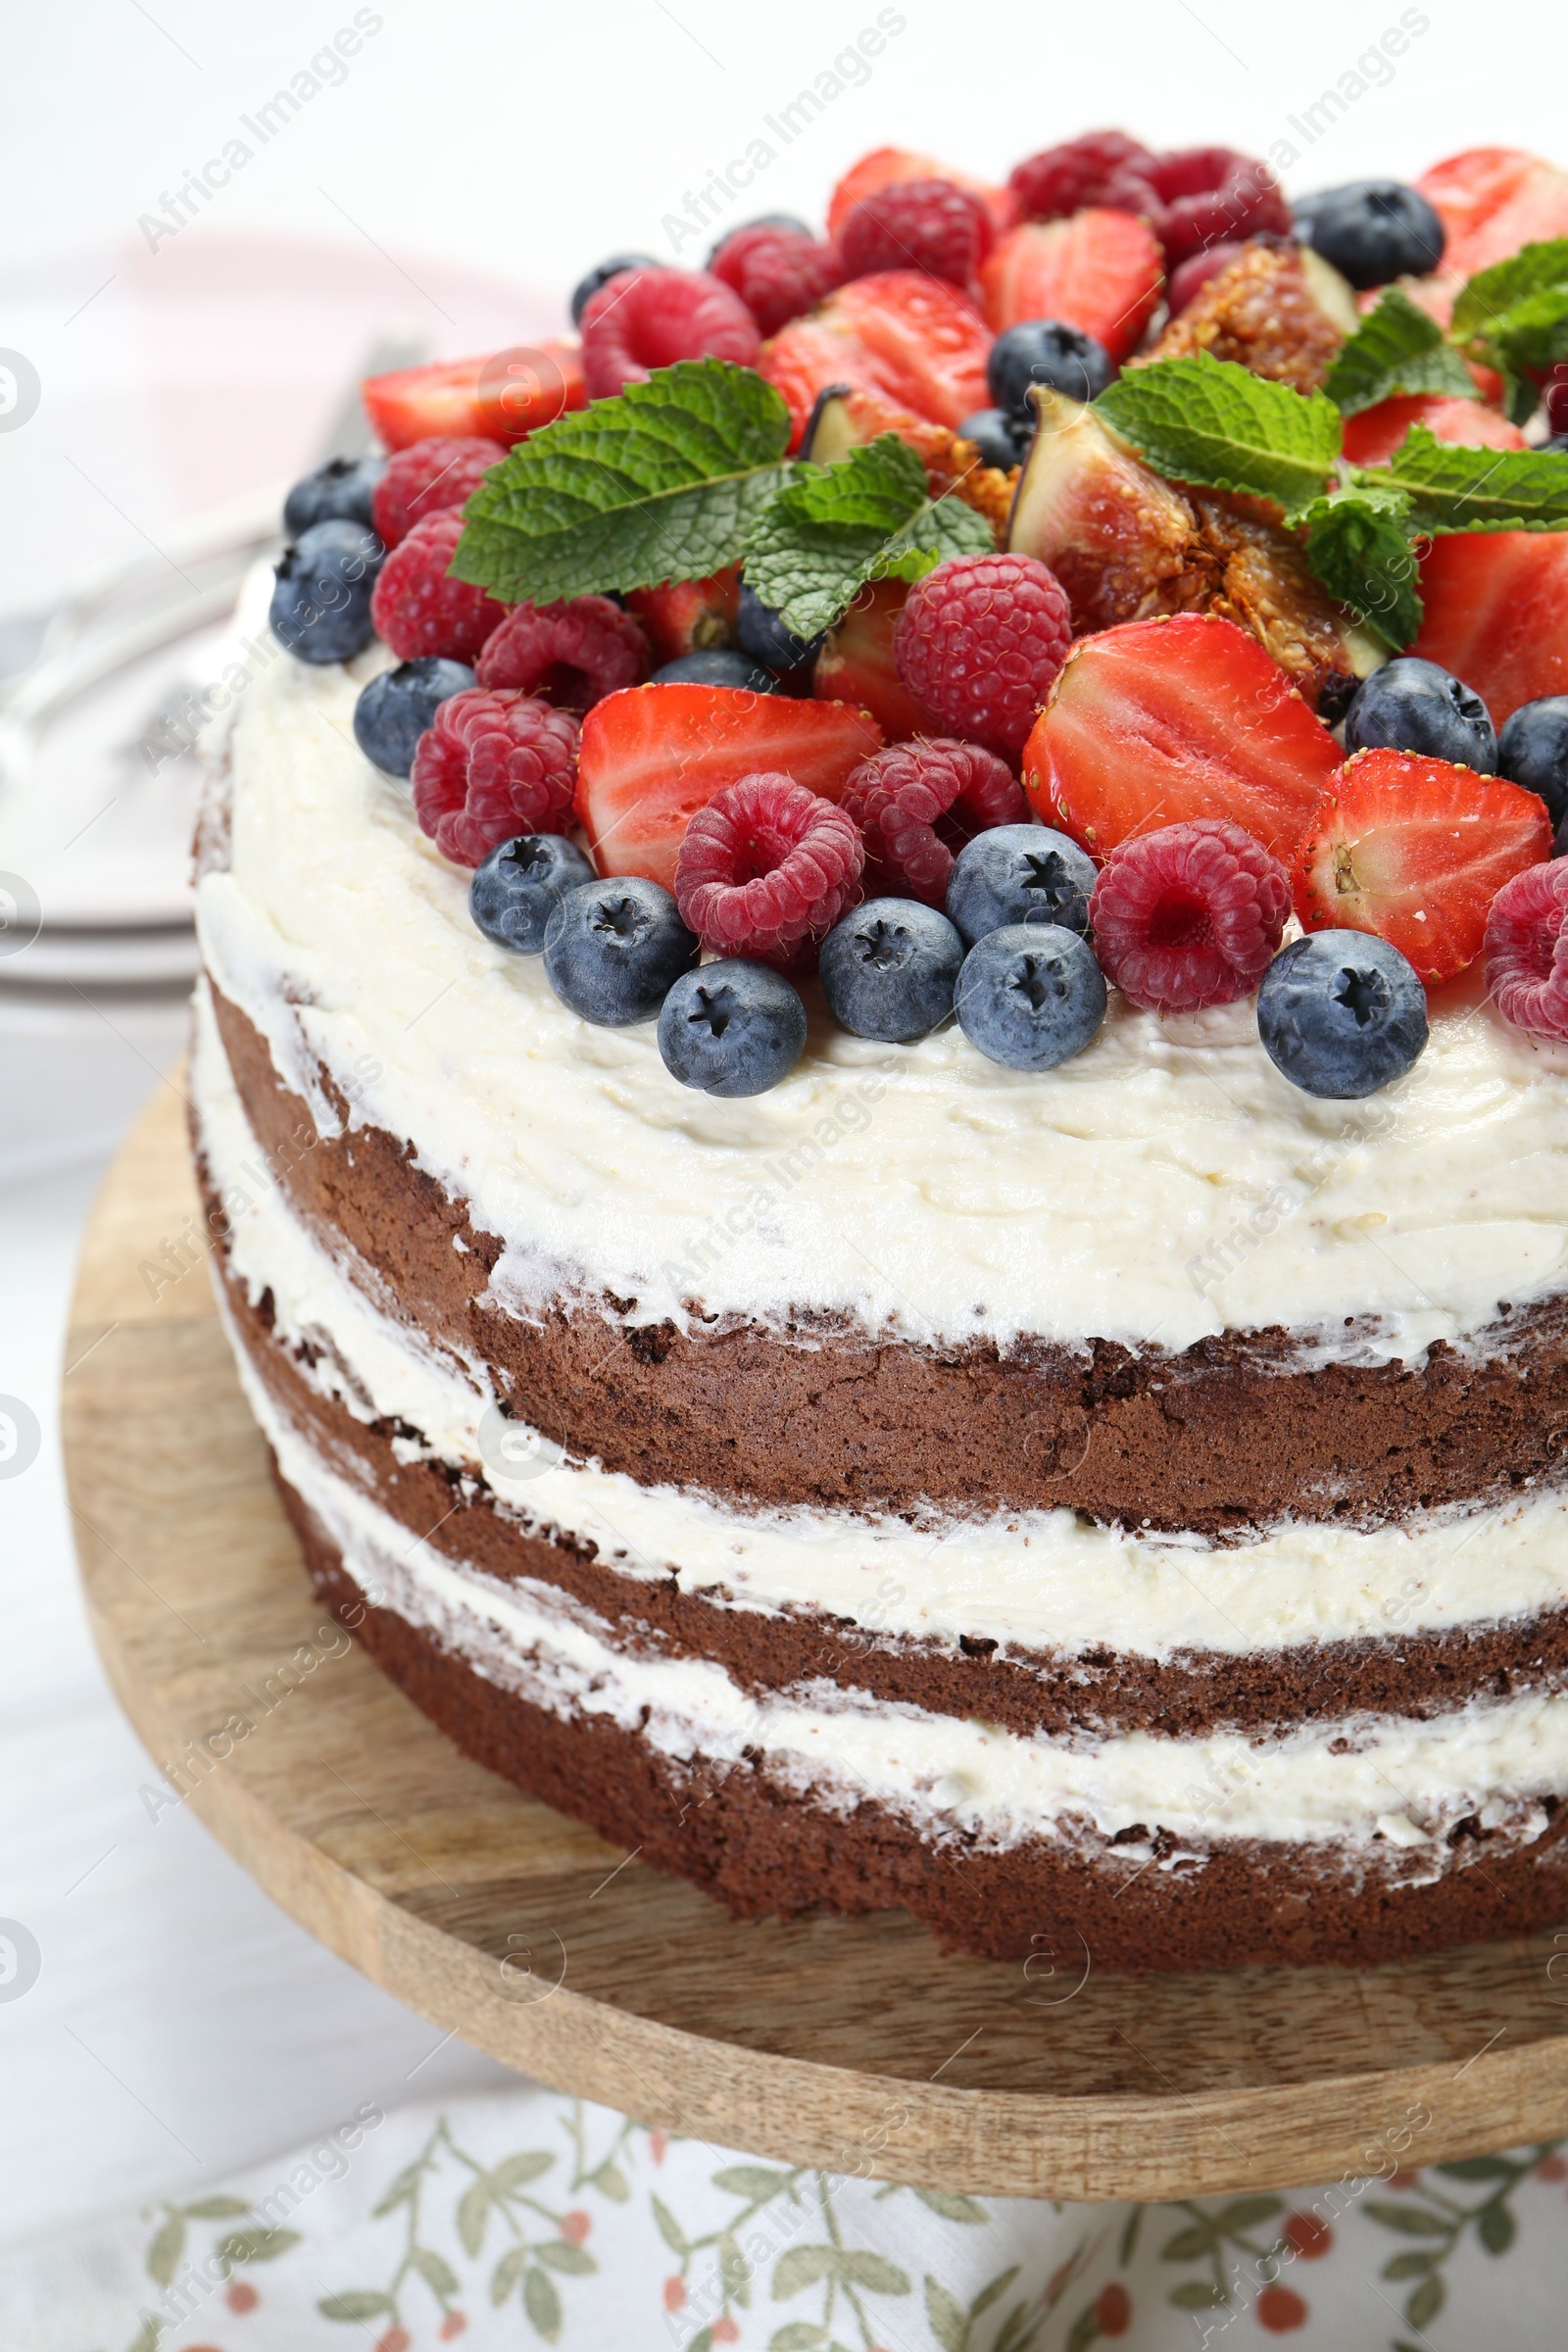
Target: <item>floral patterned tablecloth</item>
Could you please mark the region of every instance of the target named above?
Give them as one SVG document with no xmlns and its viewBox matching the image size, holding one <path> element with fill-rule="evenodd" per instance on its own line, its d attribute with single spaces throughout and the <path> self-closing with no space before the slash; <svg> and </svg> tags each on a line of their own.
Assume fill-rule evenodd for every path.
<svg viewBox="0 0 1568 2352">
<path fill-rule="evenodd" d="M 440 2107 L 361 2108 L 315 2143 L 242 2178 L 0 2261 L 0 2344 L 9 2352 L 430 2352 L 442 2344 L 646 2352 L 1075 2352 L 1116 2338 L 1131 2352 L 1219 2345 L 1227 2352 L 1274 2335 L 1325 2352 L 1471 2352 L 1485 2341 L 1518 2352 L 1559 2352 L 1568 2341 L 1568 2162 L 1557 2141 L 1413 2172 L 1390 2149 L 1372 2177 L 1281 2193 L 1260 2188 L 1159 2205 L 1088 2206 L 978 2197 L 888 2184 L 746 2157 L 530 2086 Z M 1416 2110 L 1401 2136 L 1414 2153 L 1422 2126 Z"/>
</svg>

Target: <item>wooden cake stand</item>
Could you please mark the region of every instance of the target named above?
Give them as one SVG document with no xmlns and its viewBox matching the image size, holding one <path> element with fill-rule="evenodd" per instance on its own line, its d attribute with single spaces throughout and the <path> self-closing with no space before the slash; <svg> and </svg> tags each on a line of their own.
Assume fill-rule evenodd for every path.
<svg viewBox="0 0 1568 2352">
<path fill-rule="evenodd" d="M 1070 1934 L 1023 1967 L 947 1956 L 904 1914 L 737 1924 L 699 1891 L 651 1871 L 467 1760 L 321 1619 L 214 1310 L 176 1085 L 163 1086 L 112 1168 L 85 1239 L 66 1361 L 65 1450 L 87 1599 L 109 1676 L 154 1761 L 265 1890 L 325 1944 L 429 2019 L 527 2074 L 688 2134 L 792 2162 L 955 2190 L 1102 2200 L 1299 2184 L 1497 2149 L 1568 2128 L 1568 1934 L 1467 1949 L 1363 1973 L 1272 1970 L 1128 1980 L 1095 1973 Z M 205 1771 L 188 1760 L 232 1718 L 248 1726 Z"/>
</svg>

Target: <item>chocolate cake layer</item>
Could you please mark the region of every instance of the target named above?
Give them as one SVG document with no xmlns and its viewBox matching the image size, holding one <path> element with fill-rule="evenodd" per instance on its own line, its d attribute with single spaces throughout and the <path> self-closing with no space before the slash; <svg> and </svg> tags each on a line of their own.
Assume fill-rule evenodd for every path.
<svg viewBox="0 0 1568 2352">
<path fill-rule="evenodd" d="M 744 1689 L 757 1694 L 824 1678 L 931 1712 L 980 1718 L 1020 1736 L 1141 1730 L 1191 1738 L 1228 1727 L 1251 1733 L 1311 1720 L 1372 1713 L 1428 1719 L 1478 1699 L 1497 1701 L 1529 1690 L 1568 1686 L 1568 1611 L 1432 1634 L 1395 1632 L 1380 1640 L 1313 1642 L 1247 1653 L 1190 1652 L 1165 1661 L 1103 1649 L 1070 1658 L 1017 1646 L 1003 1654 L 992 1641 L 923 1639 L 859 1628 L 853 1617 L 730 1605 L 725 1594 L 683 1591 L 675 1575 L 628 1574 L 569 1536 L 531 1533 L 485 1490 L 434 1459 L 410 1459 L 407 1441 L 423 1435 L 383 1420 L 365 1422 L 309 1379 L 310 1349 L 277 1339 L 266 1298 L 253 1306 L 220 1248 L 219 1260 L 234 1328 L 282 1416 L 330 1461 L 360 1463 L 365 1485 L 388 1514 L 442 1555 L 505 1580 L 528 1579 L 557 1588 L 605 1622 L 627 1649 L 713 1659 Z"/>
<path fill-rule="evenodd" d="M 1245 1842 L 1214 1846 L 1200 1867 L 1133 1868 L 1109 1855 L 1100 1862 L 1044 1840 L 997 1851 L 956 1836 L 932 1844 L 881 1806 L 864 1801 L 849 1816 L 816 1808 L 769 1781 L 766 1756 L 756 1754 L 721 1772 L 683 1771 L 635 1737 L 601 1718 L 564 1718 L 501 1690 L 390 1610 L 362 1607 L 360 1591 L 305 1502 L 279 1481 L 318 1594 L 419 1708 L 468 1755 L 659 1868 L 690 1880 L 740 1916 L 787 1916 L 818 1904 L 845 1914 L 904 1906 L 950 1946 L 1007 1961 L 1027 1957 L 1038 1936 L 1082 1936 L 1095 1968 L 1122 1972 L 1208 1968 L 1253 1963 L 1368 1965 L 1452 1944 L 1530 1933 L 1568 1913 L 1568 1809 L 1549 1799 L 1550 1827 L 1522 1849 L 1466 1821 L 1451 1834 L 1446 1873 L 1424 1884 L 1399 1884 L 1328 1849 Z"/>
<path fill-rule="evenodd" d="M 931 1347 L 815 1316 L 783 1333 L 746 1322 L 628 1324 L 633 1300 L 563 1300 L 524 1322 L 485 1298 L 501 1247 L 387 1132 L 367 1125 L 320 1138 L 307 1103 L 279 1081 L 267 1044 L 243 1012 L 215 989 L 214 1003 L 232 1072 L 264 1155 L 299 1212 L 331 1250 L 345 1242 L 386 1284 L 414 1326 L 485 1362 L 514 1413 L 581 1453 L 646 1483 L 684 1484 L 760 1502 L 910 1510 L 927 1501 L 954 1508 L 1075 1509 L 1098 1521 L 1224 1538 L 1288 1517 L 1368 1526 L 1563 1480 L 1568 1411 L 1568 1298 L 1510 1307 L 1464 1351 L 1439 1344 L 1420 1365 L 1317 1363 L 1286 1330 L 1225 1334 L 1176 1353 L 1087 1339 L 1082 1352 L 1046 1343 Z"/>
</svg>

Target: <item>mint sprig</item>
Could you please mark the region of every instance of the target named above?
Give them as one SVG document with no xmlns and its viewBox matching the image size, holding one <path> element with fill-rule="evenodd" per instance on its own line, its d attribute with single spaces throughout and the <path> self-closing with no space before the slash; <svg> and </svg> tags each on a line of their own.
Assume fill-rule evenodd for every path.
<svg viewBox="0 0 1568 2352">
<path fill-rule="evenodd" d="M 764 603 L 779 611 L 787 626 L 806 638 L 830 625 L 869 580 L 890 575 L 914 580 L 950 555 L 991 551 L 994 536 L 986 519 L 955 497 L 928 498 L 925 469 L 917 454 L 894 433 L 886 433 L 828 467 L 801 465 L 790 484 L 771 499 L 749 533 L 744 552 L 747 579 Z"/>
<path fill-rule="evenodd" d="M 1326 395 L 1348 416 L 1395 396 L 1433 393 L 1474 398 L 1475 384 L 1459 353 L 1448 344 L 1440 323 L 1396 286 L 1390 287 L 1338 353 L 1322 385 Z"/>
<path fill-rule="evenodd" d="M 1358 485 L 1373 479 L 1407 496 L 1414 529 L 1422 533 L 1568 528 L 1568 466 L 1559 455 L 1536 451 L 1506 451 L 1459 446 L 1439 440 L 1426 425 L 1414 424 L 1386 466 L 1354 476 Z"/>
<path fill-rule="evenodd" d="M 1275 500 L 1291 515 L 1324 493 L 1342 444 L 1341 411 L 1321 393 L 1302 395 L 1290 386 L 1258 376 L 1242 366 L 1201 353 L 1130 369 L 1099 396 L 1095 410 L 1159 472 L 1173 478 Z"/>
<path fill-rule="evenodd" d="M 1373 628 L 1395 648 L 1412 642 L 1421 624 L 1423 606 L 1417 589 L 1418 562 L 1411 540 L 1409 499 L 1403 492 L 1364 471 L 1312 503 L 1298 518 L 1306 533 L 1307 562 L 1314 575 L 1359 623 Z"/>
<path fill-rule="evenodd" d="M 784 459 L 790 432 L 790 413 L 778 392 L 755 371 L 723 361 L 681 361 L 613 397 L 566 414 L 514 447 L 470 497 L 451 571 L 507 602 L 549 603 L 585 594 L 655 586 L 671 579 L 700 578 L 737 561 L 758 515 L 791 475 Z"/>
<path fill-rule="evenodd" d="M 1539 393 L 1528 377 L 1543 374 L 1568 355 L 1568 238 L 1530 243 L 1513 256 L 1475 274 L 1456 297 L 1451 319 L 1451 335 L 1473 358 L 1502 372 L 1506 382 L 1508 412 L 1515 422 L 1525 422 L 1534 411 Z"/>
</svg>

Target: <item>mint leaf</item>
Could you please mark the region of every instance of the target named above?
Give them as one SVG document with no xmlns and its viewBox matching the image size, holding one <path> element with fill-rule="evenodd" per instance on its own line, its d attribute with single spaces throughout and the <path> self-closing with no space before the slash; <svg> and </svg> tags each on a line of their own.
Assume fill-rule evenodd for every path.
<svg viewBox="0 0 1568 2352">
<path fill-rule="evenodd" d="M 468 500 L 452 572 L 509 602 L 548 603 L 588 593 L 625 590 L 706 575 L 737 560 L 756 515 L 791 473 L 784 461 L 791 420 L 782 397 L 757 372 L 719 360 L 682 361 L 581 411 L 567 413 L 513 449 Z"/>
<path fill-rule="evenodd" d="M 1386 466 L 1353 476 L 1359 487 L 1371 480 L 1392 486 L 1410 497 L 1412 526 L 1419 532 L 1453 533 L 1473 530 L 1568 529 L 1568 466 L 1559 455 L 1533 451 L 1515 452 L 1454 445 L 1439 441 L 1427 426 L 1415 424 Z"/>
<path fill-rule="evenodd" d="M 1568 238 L 1531 243 L 1503 261 L 1475 274 L 1456 297 L 1450 332 L 1476 359 L 1500 370 L 1505 378 L 1505 407 L 1514 423 L 1526 422 L 1537 405 L 1538 391 L 1530 376 L 1543 374 L 1568 353 Z"/>
<path fill-rule="evenodd" d="M 1314 502 L 1298 518 L 1307 533 L 1306 558 L 1313 574 L 1358 622 L 1373 628 L 1397 650 L 1413 640 L 1420 626 L 1423 606 L 1417 589 L 1418 562 L 1409 535 L 1410 502 L 1405 493 L 1373 476 L 1360 475 Z"/>
<path fill-rule="evenodd" d="M 1288 386 L 1259 377 L 1241 366 L 1200 354 L 1131 368 L 1098 397 L 1095 410 L 1159 472 L 1180 480 L 1274 499 L 1292 514 L 1323 493 L 1342 445 L 1340 410 L 1320 392 L 1303 396 Z"/>
<path fill-rule="evenodd" d="M 1438 322 L 1396 286 L 1390 287 L 1338 353 L 1322 387 L 1345 415 L 1353 415 L 1396 394 L 1443 393 L 1474 398 L 1475 384 L 1462 359 L 1447 343 Z"/>
<path fill-rule="evenodd" d="M 832 624 L 868 580 L 890 574 L 915 580 L 950 554 L 990 551 L 995 541 L 986 520 L 954 497 L 929 500 L 924 467 L 917 454 L 896 435 L 887 432 L 827 467 L 799 466 L 790 484 L 771 499 L 749 534 L 744 551 L 748 581 L 764 603 L 779 611 L 787 626 L 806 638 Z"/>
</svg>

